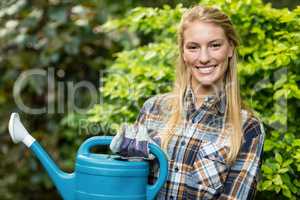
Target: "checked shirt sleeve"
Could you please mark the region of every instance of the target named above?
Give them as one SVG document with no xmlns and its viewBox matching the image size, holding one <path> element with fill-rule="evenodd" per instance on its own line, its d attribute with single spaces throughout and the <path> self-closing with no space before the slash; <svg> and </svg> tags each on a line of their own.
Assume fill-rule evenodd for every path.
<svg viewBox="0 0 300 200">
<path fill-rule="evenodd" d="M 221 195 L 219 199 L 222 200 L 250 200 L 254 199 L 254 198 L 259 177 L 260 165 L 262 157 L 262 152 L 265 134 L 264 129 L 261 122 L 257 120 L 252 118 L 246 122 L 244 132 L 244 143 L 242 144 L 240 152 L 234 164 L 231 166 L 229 174 L 226 181 L 224 185 L 225 186 L 224 191 Z"/>
</svg>

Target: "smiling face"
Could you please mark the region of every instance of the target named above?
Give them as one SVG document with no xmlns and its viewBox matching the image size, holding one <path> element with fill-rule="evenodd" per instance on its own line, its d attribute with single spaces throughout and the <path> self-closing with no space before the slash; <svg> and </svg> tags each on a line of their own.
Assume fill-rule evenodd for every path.
<svg viewBox="0 0 300 200">
<path fill-rule="evenodd" d="M 228 64 L 228 58 L 232 57 L 233 53 L 233 48 L 230 44 L 225 34 L 223 29 L 219 26 L 212 23 L 195 21 L 188 24 L 187 28 L 184 30 L 183 37 L 183 59 L 185 64 L 188 68 L 192 76 L 192 86 L 198 88 L 204 88 L 221 87 Z"/>
</svg>

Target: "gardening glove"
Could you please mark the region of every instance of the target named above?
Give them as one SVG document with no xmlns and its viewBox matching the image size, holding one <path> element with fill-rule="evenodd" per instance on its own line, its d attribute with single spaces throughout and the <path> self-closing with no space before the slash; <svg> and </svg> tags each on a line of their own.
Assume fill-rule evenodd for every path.
<svg viewBox="0 0 300 200">
<path fill-rule="evenodd" d="M 124 124 L 121 128 L 121 129 L 113 139 L 110 145 L 110 150 L 111 148 L 112 152 L 120 154 L 123 158 L 138 159 L 154 159 L 153 155 L 149 154 L 149 143 L 156 143 L 149 137 L 146 126 L 140 125 L 132 125 Z"/>
</svg>

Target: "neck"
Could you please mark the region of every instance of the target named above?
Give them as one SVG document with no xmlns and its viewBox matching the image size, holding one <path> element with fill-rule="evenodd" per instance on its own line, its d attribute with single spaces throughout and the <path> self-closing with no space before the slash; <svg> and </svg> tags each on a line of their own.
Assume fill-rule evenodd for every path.
<svg viewBox="0 0 300 200">
<path fill-rule="evenodd" d="M 196 82 L 192 80 L 191 82 L 191 86 L 193 91 L 195 95 L 196 101 L 196 106 L 197 108 L 201 106 L 204 101 L 204 98 L 209 95 L 217 95 L 222 87 L 223 85 L 222 86 L 223 81 L 220 81 L 219 84 L 207 85 L 202 85 L 201 83 L 197 82 Z"/>
</svg>

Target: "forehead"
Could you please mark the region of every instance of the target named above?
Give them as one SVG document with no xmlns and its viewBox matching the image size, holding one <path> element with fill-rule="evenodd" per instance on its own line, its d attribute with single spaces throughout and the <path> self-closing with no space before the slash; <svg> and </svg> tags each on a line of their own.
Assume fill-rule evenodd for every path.
<svg viewBox="0 0 300 200">
<path fill-rule="evenodd" d="M 200 22 L 196 21 L 194 22 L 188 23 L 184 32 L 183 38 L 185 43 L 190 42 L 205 43 L 209 42 L 213 40 L 222 39 L 227 39 L 225 34 L 223 28 L 213 23 L 205 22 Z"/>
</svg>

